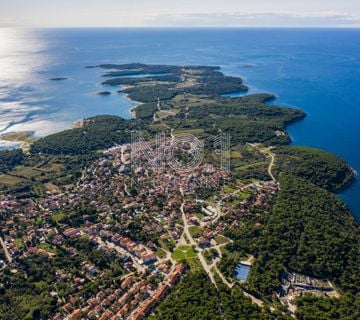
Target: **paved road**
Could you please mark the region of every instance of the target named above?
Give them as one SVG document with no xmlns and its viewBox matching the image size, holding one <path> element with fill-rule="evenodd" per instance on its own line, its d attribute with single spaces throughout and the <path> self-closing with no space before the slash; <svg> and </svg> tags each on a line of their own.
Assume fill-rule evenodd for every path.
<svg viewBox="0 0 360 320">
<path fill-rule="evenodd" d="M 180 208 L 182 214 L 182 218 L 184 226 L 184 231 L 183 235 L 185 234 L 189 240 L 191 246 L 195 246 L 196 252 L 199 259 L 205 271 L 208 275 L 212 283 L 217 287 L 216 281 L 215 280 L 213 271 L 211 269 L 213 268 L 219 275 L 224 284 L 231 288 L 232 288 L 234 284 L 229 282 L 223 275 L 220 271 L 214 262 L 210 267 L 207 263 L 201 252 L 204 251 L 198 245 L 191 235 L 189 229 L 189 225 L 187 221 L 186 216 L 184 209 L 184 200 Z M 250 294 L 242 290 L 243 294 L 247 297 L 250 298 L 253 303 L 261 307 L 264 307 L 264 302 Z M 276 181 L 272 174 L 272 167 L 274 163 L 275 157 L 270 151 L 269 154 L 271 157 L 271 162 L 269 166 L 269 173 L 273 180 Z M 218 245 L 216 249 L 217 249 L 221 255 L 220 247 L 223 245 Z M 184 195 L 182 188 L 179 189 L 183 197 Z M 272 311 L 275 309 L 271 307 Z"/>
<path fill-rule="evenodd" d="M 180 209 L 181 210 L 184 227 L 184 232 L 189 240 L 190 244 L 191 245 L 195 247 L 195 250 L 198 257 L 205 271 L 208 275 L 212 283 L 217 287 L 217 285 L 212 272 L 201 252 L 202 252 L 202 250 L 198 245 L 197 243 L 193 238 L 189 230 L 189 226 L 186 217 L 184 210 L 184 202 L 183 202 Z"/>
<path fill-rule="evenodd" d="M 184 225 L 184 232 L 189 240 L 190 244 L 191 245 L 195 246 L 196 251 L 199 259 L 202 265 L 202 266 L 207 273 L 212 283 L 217 287 L 216 280 L 215 282 L 214 274 L 211 269 L 212 266 L 215 270 L 219 275 L 224 284 L 228 286 L 230 288 L 232 288 L 234 284 L 229 282 L 223 275 L 218 268 L 216 264 L 212 264 L 210 267 L 207 263 L 201 252 L 202 252 L 202 249 L 198 246 L 197 242 L 193 239 L 189 230 L 189 224 L 188 224 L 184 210 L 184 202 L 183 202 L 180 208 L 182 214 L 182 218 Z M 244 291 L 243 290 L 244 295 L 250 298 L 252 302 L 256 304 L 261 307 L 265 306 L 264 305 L 263 301 L 260 300 L 256 298 L 250 294 Z"/>
<path fill-rule="evenodd" d="M 9 253 L 7 248 L 2 238 L 0 236 L 0 242 L 2 246 L 6 257 L 9 263 L 13 262 L 12 261 L 12 258 Z"/>
<path fill-rule="evenodd" d="M 273 181 L 276 182 L 276 178 L 274 176 L 272 172 L 272 169 L 274 165 L 275 161 L 275 156 L 272 152 L 268 151 L 267 153 L 271 158 L 271 160 L 268 168 L 268 172 Z"/>
<path fill-rule="evenodd" d="M 271 147 L 269 150 L 261 149 L 258 144 L 252 143 L 248 143 L 248 145 L 249 145 L 256 149 L 260 152 L 269 156 L 271 159 L 270 163 L 268 167 L 268 173 L 271 178 L 274 182 L 278 182 L 277 181 L 273 174 L 272 170 L 275 163 L 275 154 L 270 151 Z"/>
</svg>

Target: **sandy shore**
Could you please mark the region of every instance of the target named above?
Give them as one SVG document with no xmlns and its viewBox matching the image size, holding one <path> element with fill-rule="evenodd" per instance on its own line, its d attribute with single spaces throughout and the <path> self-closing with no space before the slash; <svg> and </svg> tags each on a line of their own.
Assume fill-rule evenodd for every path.
<svg viewBox="0 0 360 320">
<path fill-rule="evenodd" d="M 73 129 L 80 128 L 82 128 L 84 125 L 84 119 L 82 119 L 80 120 L 75 122 L 72 126 Z"/>
<path fill-rule="evenodd" d="M 136 118 L 136 114 L 135 109 L 142 104 L 138 101 L 134 100 L 129 97 L 129 94 L 119 92 L 128 100 L 128 101 L 134 104 L 128 111 L 134 118 Z M 124 90 L 134 87 L 132 86 L 127 85 L 123 85 L 119 87 L 123 90 Z"/>
<path fill-rule="evenodd" d="M 21 143 L 21 144 L 20 148 L 24 151 L 28 151 L 30 148 L 31 143 L 34 141 L 34 132 L 32 131 L 21 131 L 19 132 L 11 132 L 0 135 L 0 139 L 3 140 L 11 142 L 17 142 Z"/>
</svg>

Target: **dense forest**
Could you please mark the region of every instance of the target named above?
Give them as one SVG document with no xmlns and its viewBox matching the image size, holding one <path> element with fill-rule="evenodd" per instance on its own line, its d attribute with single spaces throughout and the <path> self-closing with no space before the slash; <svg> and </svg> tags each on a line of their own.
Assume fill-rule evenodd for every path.
<svg viewBox="0 0 360 320">
<path fill-rule="evenodd" d="M 155 65 L 132 64 L 120 65 L 107 64 L 98 66 L 104 69 L 112 69 L 113 71 L 104 73 L 103 76 L 108 77 L 115 77 L 102 82 L 102 84 L 116 86 L 122 85 L 133 86 L 122 91 L 128 93 L 132 99 L 142 102 L 151 102 L 157 100 L 157 93 L 151 94 L 148 90 L 153 90 L 149 84 L 156 82 L 168 83 L 161 86 L 166 86 L 165 90 L 161 90 L 164 88 L 159 88 L 160 96 L 162 96 L 162 100 L 169 99 L 169 91 L 174 96 L 180 92 L 189 94 L 200 95 L 206 95 L 217 96 L 222 94 L 248 90 L 247 86 L 243 84 L 243 80 L 238 77 L 225 76 L 222 72 L 218 71 L 220 67 L 196 66 L 177 66 Z M 181 72 L 197 76 L 197 81 L 190 86 L 183 86 L 181 90 L 176 90 L 178 82 L 186 80 L 180 76 Z M 135 75 L 143 75 L 143 77 L 130 77 Z"/>
<path fill-rule="evenodd" d="M 360 319 L 360 293 L 354 297 L 350 295 L 345 295 L 339 299 L 323 298 L 319 298 L 314 296 L 308 295 L 301 297 L 297 300 L 297 310 L 296 315 L 299 320 L 328 320 L 332 319 L 347 320 L 356 320 Z"/>
<path fill-rule="evenodd" d="M 276 165 L 274 170 L 278 174 L 281 172 L 286 172 L 305 179 L 321 187 L 333 192 L 338 191 L 348 185 L 354 178 L 354 173 L 344 160 L 330 153 L 320 150 L 306 147 L 282 146 L 274 149 L 276 156 Z"/>
<path fill-rule="evenodd" d="M 328 278 L 334 281 L 341 290 L 355 293 L 359 290 L 358 283 L 360 283 L 360 233 L 359 226 L 342 201 L 338 200 L 334 195 L 302 179 L 289 175 L 282 174 L 280 178 L 281 189 L 270 216 L 266 222 L 264 229 L 257 242 L 258 251 L 258 258 L 250 276 L 250 283 L 261 292 L 269 294 L 278 287 L 283 265 L 297 272 L 308 274 L 320 278 Z M 278 276 L 271 278 L 271 273 Z"/>
<path fill-rule="evenodd" d="M 236 287 L 230 289 L 223 285 L 219 278 L 217 279 L 218 289 L 213 285 L 208 277 L 204 272 L 196 271 L 190 271 L 172 291 L 170 295 L 156 308 L 154 315 L 149 318 L 151 320 L 219 320 L 223 319 L 232 320 L 269 320 L 273 319 L 284 320 L 288 320 L 292 318 L 277 313 L 272 314 L 266 309 L 261 309 L 252 303 L 250 299 L 244 296 L 240 288 Z"/>
<path fill-rule="evenodd" d="M 185 97 L 180 103 L 187 105 L 187 109 L 170 102 L 170 107 L 180 109 L 176 116 L 166 118 L 165 122 L 170 126 L 177 129 L 187 129 L 202 128 L 207 136 L 212 136 L 217 135 L 220 131 L 229 133 L 233 144 L 253 142 L 260 142 L 267 145 L 288 144 L 291 140 L 285 130 L 287 125 L 301 119 L 306 115 L 301 110 L 266 106 L 266 101 L 273 99 L 273 95 L 256 94 L 238 98 L 216 98 L 214 99 Z"/>
<path fill-rule="evenodd" d="M 244 219 L 242 228 L 235 230 L 230 230 L 227 235 L 234 237 L 234 243 L 227 246 L 227 251 L 219 266 L 223 273 L 230 277 L 234 276 L 234 268 L 246 254 L 254 254 L 256 260 L 251 270 L 248 281 L 245 286 L 254 293 L 271 299 L 273 292 L 277 292 L 280 285 L 280 279 L 285 268 L 322 279 L 331 279 L 343 295 L 340 300 L 309 298 L 299 300 L 298 319 L 345 319 L 346 314 L 352 315 L 347 319 L 357 319 L 355 315 L 358 311 L 360 290 L 360 230 L 357 223 L 342 201 L 338 199 L 331 193 L 305 180 L 291 175 L 281 174 L 280 179 L 281 187 L 270 214 L 263 214 L 260 218 L 263 228 L 254 228 L 254 218 Z M 316 301 L 314 309 L 317 313 L 311 314 L 312 301 Z M 343 306 L 341 312 L 335 312 L 339 306 Z M 320 312 L 323 317 L 316 317 Z"/>
<path fill-rule="evenodd" d="M 130 141 L 130 131 L 133 123 L 116 116 L 110 116 L 105 115 L 101 116 L 98 116 L 84 120 L 83 125 L 79 128 L 71 129 L 47 136 L 38 140 L 31 145 L 31 153 L 64 154 L 72 154 L 76 155 L 83 154 L 111 147 L 115 144 L 126 143 Z"/>
<path fill-rule="evenodd" d="M 179 92 L 175 89 L 174 89 L 169 85 L 159 85 L 151 86 L 145 85 L 143 86 L 139 86 L 131 87 L 122 91 L 122 92 L 127 94 L 130 99 L 146 103 L 147 102 L 154 102 L 158 100 L 158 99 L 163 100 L 169 100 L 175 97 Z"/>
<path fill-rule="evenodd" d="M 18 150 L 4 150 L 0 151 L 0 173 L 6 173 L 17 165 L 18 165 L 23 162 L 24 158 L 24 155 L 21 149 L 16 149 Z"/>
</svg>

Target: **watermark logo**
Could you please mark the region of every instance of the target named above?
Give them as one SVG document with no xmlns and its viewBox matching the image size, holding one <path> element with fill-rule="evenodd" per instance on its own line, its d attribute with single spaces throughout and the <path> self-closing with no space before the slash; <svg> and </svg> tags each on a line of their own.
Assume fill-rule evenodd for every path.
<svg viewBox="0 0 360 320">
<path fill-rule="evenodd" d="M 131 134 L 131 168 L 133 180 L 138 184 L 150 183 L 153 185 L 163 185 L 167 183 L 168 187 L 180 187 L 184 190 L 192 190 L 197 187 L 216 186 L 230 173 L 230 135 L 226 133 L 221 133 L 215 137 L 212 141 L 203 141 L 191 134 L 187 133 L 173 134 L 167 137 L 165 133 L 159 133 L 153 138 L 146 137 L 142 132 L 136 131 Z M 213 159 L 218 159 L 210 163 L 206 163 L 205 157 L 205 153 L 213 155 Z"/>
<path fill-rule="evenodd" d="M 169 166 L 175 170 L 184 173 L 188 173 L 195 170 L 203 162 L 204 156 L 204 146 L 203 142 L 193 135 L 189 134 L 179 134 L 172 137 L 169 148 L 170 150 L 168 160 Z"/>
</svg>

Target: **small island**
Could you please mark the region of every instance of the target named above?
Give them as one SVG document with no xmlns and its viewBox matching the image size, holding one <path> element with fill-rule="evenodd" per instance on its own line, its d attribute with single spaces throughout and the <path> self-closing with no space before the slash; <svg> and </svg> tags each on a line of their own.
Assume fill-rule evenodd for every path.
<svg viewBox="0 0 360 320">
<path fill-rule="evenodd" d="M 245 64 L 241 64 L 240 67 L 245 68 L 251 68 L 256 67 L 256 65 L 251 63 L 243 63 Z"/>
<path fill-rule="evenodd" d="M 51 78 L 48 80 L 55 81 L 61 81 L 68 80 L 68 78 L 66 77 L 53 77 L 55 78 Z"/>
<path fill-rule="evenodd" d="M 111 95 L 111 91 L 101 91 L 99 92 L 93 93 L 93 95 L 104 96 L 106 96 Z"/>
</svg>

